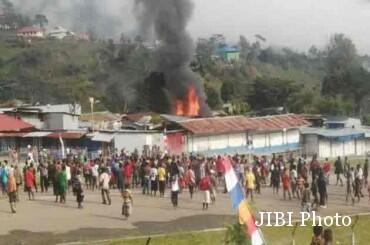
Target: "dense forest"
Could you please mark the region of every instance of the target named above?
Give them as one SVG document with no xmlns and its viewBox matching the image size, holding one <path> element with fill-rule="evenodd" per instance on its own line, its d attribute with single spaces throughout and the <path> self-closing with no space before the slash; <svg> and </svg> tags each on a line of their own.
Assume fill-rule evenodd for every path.
<svg viewBox="0 0 370 245">
<path fill-rule="evenodd" d="M 236 61 L 229 61 L 216 56 L 220 43 L 215 37 L 197 40 L 194 58 L 190 66 L 201 77 L 207 97 L 207 102 L 212 109 L 230 114 L 244 114 L 270 108 L 283 107 L 287 112 L 339 115 L 354 115 L 366 118 L 370 109 L 370 57 L 359 54 L 350 38 L 342 34 L 334 34 L 327 45 L 321 49 L 313 46 L 306 52 L 300 52 L 287 48 L 269 47 L 261 38 L 251 42 L 242 35 L 236 45 L 240 51 L 240 58 Z M 15 99 L 29 104 L 76 102 L 81 103 L 86 111 L 89 107 L 89 97 L 93 96 L 101 102 L 97 105 L 101 110 L 109 110 L 113 112 L 161 111 L 156 102 L 161 100 L 161 95 L 158 91 L 161 81 L 156 82 L 149 78 L 153 71 L 153 58 L 156 48 L 149 47 L 140 36 L 132 39 L 123 35 L 119 41 L 97 39 L 93 38 L 89 41 L 63 40 L 50 40 L 46 39 L 29 41 L 12 38 L 15 32 L 9 29 L 0 33 L 0 103 L 5 106 L 15 103 Z M 12 18 L 17 18 L 19 22 L 37 24 L 41 26 L 47 24 L 47 17 L 36 15 L 34 19 L 24 18 L 14 14 Z"/>
</svg>

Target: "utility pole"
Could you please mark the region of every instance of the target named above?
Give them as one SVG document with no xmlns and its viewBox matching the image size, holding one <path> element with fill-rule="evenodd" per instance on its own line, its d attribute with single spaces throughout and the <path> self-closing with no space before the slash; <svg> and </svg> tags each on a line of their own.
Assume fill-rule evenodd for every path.
<svg viewBox="0 0 370 245">
<path fill-rule="evenodd" d="M 91 112 L 91 120 L 92 132 L 94 132 L 94 107 L 95 101 L 94 97 L 89 97 L 90 106 Z"/>
</svg>

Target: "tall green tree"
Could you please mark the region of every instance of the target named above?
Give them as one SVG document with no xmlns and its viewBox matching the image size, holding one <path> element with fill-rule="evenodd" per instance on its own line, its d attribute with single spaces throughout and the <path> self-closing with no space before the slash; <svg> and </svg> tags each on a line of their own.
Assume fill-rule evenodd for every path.
<svg viewBox="0 0 370 245">
<path fill-rule="evenodd" d="M 289 98 L 298 92 L 300 89 L 299 85 L 294 81 L 290 80 L 286 80 L 278 78 L 259 77 L 254 81 L 253 86 L 253 93 L 249 97 L 249 102 L 252 107 L 256 109 L 260 109 L 264 108 L 281 106 L 288 107 Z"/>
</svg>

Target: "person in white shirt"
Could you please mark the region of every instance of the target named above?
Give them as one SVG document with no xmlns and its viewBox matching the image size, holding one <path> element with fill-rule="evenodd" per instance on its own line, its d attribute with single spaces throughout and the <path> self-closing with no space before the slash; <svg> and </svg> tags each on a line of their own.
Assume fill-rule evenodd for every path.
<svg viewBox="0 0 370 245">
<path fill-rule="evenodd" d="M 68 186 L 67 188 L 69 192 L 69 188 L 71 185 L 71 167 L 70 169 L 69 164 L 66 164 L 66 174 Z"/>
<path fill-rule="evenodd" d="M 171 201 L 173 205 L 174 208 L 177 208 L 178 204 L 178 196 L 180 188 L 179 189 L 179 184 L 178 175 L 174 175 L 172 178 L 171 183 Z"/>
<path fill-rule="evenodd" d="M 99 182 L 101 187 L 102 203 L 105 204 L 111 205 L 111 200 L 109 191 L 109 187 L 110 177 L 106 168 L 104 168 L 103 172 L 100 176 Z"/>
<path fill-rule="evenodd" d="M 94 192 L 94 189 L 98 187 L 98 183 L 99 171 L 99 165 L 96 163 L 95 163 L 91 170 L 92 170 L 92 189 Z"/>
<path fill-rule="evenodd" d="M 156 193 L 158 189 L 158 181 L 157 177 L 158 175 L 158 171 L 156 167 L 155 168 L 155 164 L 153 164 L 152 168 L 150 170 L 150 177 L 151 185 L 150 183 L 151 190 L 151 194 L 152 196 L 154 192 L 154 196 L 156 196 Z"/>
</svg>

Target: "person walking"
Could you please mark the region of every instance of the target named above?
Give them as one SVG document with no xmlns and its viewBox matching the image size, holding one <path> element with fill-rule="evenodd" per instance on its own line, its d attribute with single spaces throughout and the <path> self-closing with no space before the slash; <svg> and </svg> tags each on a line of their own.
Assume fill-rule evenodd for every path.
<svg viewBox="0 0 370 245">
<path fill-rule="evenodd" d="M 341 176 L 342 176 L 344 172 L 343 165 L 341 161 L 341 159 L 342 158 L 338 157 L 334 164 L 335 169 L 334 171 L 336 175 L 336 184 L 337 186 L 340 181 L 341 185 L 342 187 L 343 185 L 343 181 Z"/>
<path fill-rule="evenodd" d="M 9 175 L 9 176 L 7 184 L 7 192 L 8 194 L 11 211 L 12 213 L 16 213 L 16 209 L 17 193 L 17 188 L 16 181 L 14 175 L 14 170 L 10 170 Z"/>
<path fill-rule="evenodd" d="M 16 183 L 16 199 L 18 203 L 20 199 L 19 198 L 19 191 L 23 183 L 23 177 L 21 171 L 18 166 L 19 165 L 15 165 L 14 170 L 14 176 Z"/>
<path fill-rule="evenodd" d="M 101 187 L 102 204 L 112 205 L 111 204 L 111 200 L 110 196 L 109 187 L 110 177 L 106 168 L 104 168 L 102 173 L 100 176 L 99 182 Z"/>
</svg>

